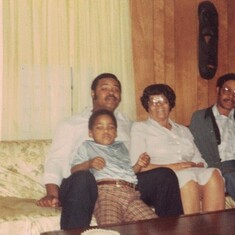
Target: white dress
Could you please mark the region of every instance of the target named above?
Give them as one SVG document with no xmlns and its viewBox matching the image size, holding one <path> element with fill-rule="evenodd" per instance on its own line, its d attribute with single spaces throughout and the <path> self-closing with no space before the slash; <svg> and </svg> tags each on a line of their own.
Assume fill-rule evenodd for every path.
<svg viewBox="0 0 235 235">
<path fill-rule="evenodd" d="M 151 159 L 151 163 L 160 165 L 184 162 L 191 161 L 196 163 L 203 162 L 204 164 L 204 168 L 193 167 L 181 170 L 174 170 L 178 178 L 180 188 L 184 186 L 188 182 L 192 180 L 199 183 L 201 185 L 205 185 L 210 178 L 213 172 L 217 168 L 206 168 L 207 166 L 206 162 L 201 156 L 199 151 L 194 143 L 192 134 L 188 128 L 182 125 L 177 124 L 169 119 L 169 121 L 172 126 L 171 131 L 163 127 L 155 121 L 150 118 L 145 121 L 139 122 L 135 122 L 132 127 L 131 134 L 131 142 L 130 153 L 132 164 L 136 162 L 140 154 L 144 152 L 147 152 Z"/>
</svg>

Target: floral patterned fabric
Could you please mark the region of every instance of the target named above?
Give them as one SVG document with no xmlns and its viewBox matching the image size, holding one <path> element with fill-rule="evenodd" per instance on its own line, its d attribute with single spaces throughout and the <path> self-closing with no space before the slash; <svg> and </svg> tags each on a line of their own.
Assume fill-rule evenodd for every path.
<svg viewBox="0 0 235 235">
<path fill-rule="evenodd" d="M 37 199 L 41 197 L 45 194 L 45 189 L 42 181 L 43 169 L 45 158 L 51 143 L 50 140 L 32 140 L 28 141 L 0 141 L 0 160 L 1 164 L 0 169 L 0 196 L 9 196 L 23 198 L 32 198 Z"/>
<path fill-rule="evenodd" d="M 51 144 L 51 140 L 27 140 L 25 141 L 0 141 L 0 212 L 0 235 L 38 235 L 43 232 L 56 230 L 60 230 L 60 208 L 44 208 L 36 206 L 35 201 L 45 195 L 45 189 L 42 178 L 43 174 L 45 158 L 49 149 Z M 96 220 L 93 218 L 91 225 L 96 225 Z"/>
<path fill-rule="evenodd" d="M 42 208 L 35 205 L 36 200 L 45 195 L 45 189 L 42 180 L 43 170 L 45 159 L 51 143 L 51 140 L 28 140 L 26 141 L 0 141 L 0 223 L 0 235 L 38 235 L 43 232 L 57 230 L 59 230 L 60 213 L 60 209 L 50 208 Z M 226 208 L 234 208 L 235 204 L 231 197 L 226 196 Z M 96 221 L 94 217 L 92 219 L 91 225 L 96 225 Z"/>
<path fill-rule="evenodd" d="M 50 140 L 31 140 L 27 141 L 0 141 L 0 211 L 1 209 L 0 218 L 0 235 L 38 235 L 41 233 L 46 231 L 59 230 L 60 213 L 60 209 L 38 207 L 35 203 L 37 199 L 41 198 L 45 193 L 45 188 L 42 181 L 43 169 L 45 158 L 50 146 L 51 142 Z"/>
</svg>

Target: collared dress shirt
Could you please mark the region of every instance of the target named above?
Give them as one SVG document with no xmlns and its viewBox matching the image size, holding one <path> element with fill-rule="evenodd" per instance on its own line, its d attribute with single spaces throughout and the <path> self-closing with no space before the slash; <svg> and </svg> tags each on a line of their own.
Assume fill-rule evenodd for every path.
<svg viewBox="0 0 235 235">
<path fill-rule="evenodd" d="M 215 104 L 212 108 L 213 113 L 220 132 L 221 139 L 221 143 L 218 147 L 221 160 L 222 161 L 235 160 L 235 126 L 234 113 L 234 109 L 230 112 L 228 116 L 222 115 L 219 112 L 216 105 Z"/>
</svg>

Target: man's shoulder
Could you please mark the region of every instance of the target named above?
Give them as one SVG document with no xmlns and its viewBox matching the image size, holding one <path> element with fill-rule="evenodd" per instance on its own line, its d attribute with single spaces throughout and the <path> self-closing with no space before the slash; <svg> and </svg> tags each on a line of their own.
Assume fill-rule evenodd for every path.
<svg viewBox="0 0 235 235">
<path fill-rule="evenodd" d="M 192 116 L 195 117 L 206 117 L 206 113 L 212 108 L 210 107 L 202 109 L 200 109 L 195 111 Z"/>
<path fill-rule="evenodd" d="M 114 113 L 115 116 L 117 120 L 130 121 L 132 121 L 126 116 L 128 115 L 126 115 L 120 111 L 119 110 L 115 110 Z"/>
<path fill-rule="evenodd" d="M 84 122 L 88 122 L 88 120 L 91 114 L 91 108 L 87 108 L 85 109 L 80 113 L 73 115 L 63 120 L 60 124 L 60 125 L 69 126 L 74 126 L 79 125 Z"/>
<path fill-rule="evenodd" d="M 127 116 L 118 110 L 115 110 L 114 114 L 117 120 L 119 126 L 120 125 L 126 125 L 131 126 L 132 124 L 132 120 Z"/>
<path fill-rule="evenodd" d="M 196 131 L 198 128 L 202 129 L 209 125 L 210 126 L 212 121 L 213 115 L 212 106 L 209 107 L 204 109 L 202 109 L 198 110 L 193 113 L 189 127 L 192 132 L 192 130 Z"/>
</svg>

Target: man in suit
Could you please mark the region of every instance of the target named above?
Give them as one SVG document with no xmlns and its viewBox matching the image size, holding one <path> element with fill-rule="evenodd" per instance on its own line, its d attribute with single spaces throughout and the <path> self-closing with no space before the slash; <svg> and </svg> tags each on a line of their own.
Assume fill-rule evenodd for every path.
<svg viewBox="0 0 235 235">
<path fill-rule="evenodd" d="M 212 106 L 208 108 L 201 110 L 196 111 L 192 116 L 191 122 L 189 127 L 194 137 L 195 142 L 203 157 L 206 161 L 209 167 L 216 167 L 220 169 L 225 179 L 226 186 L 226 190 L 233 199 L 235 199 L 235 114 L 234 110 L 235 106 L 235 73 L 228 73 L 218 78 L 216 86 L 217 92 L 217 99 L 216 103 Z"/>
</svg>

